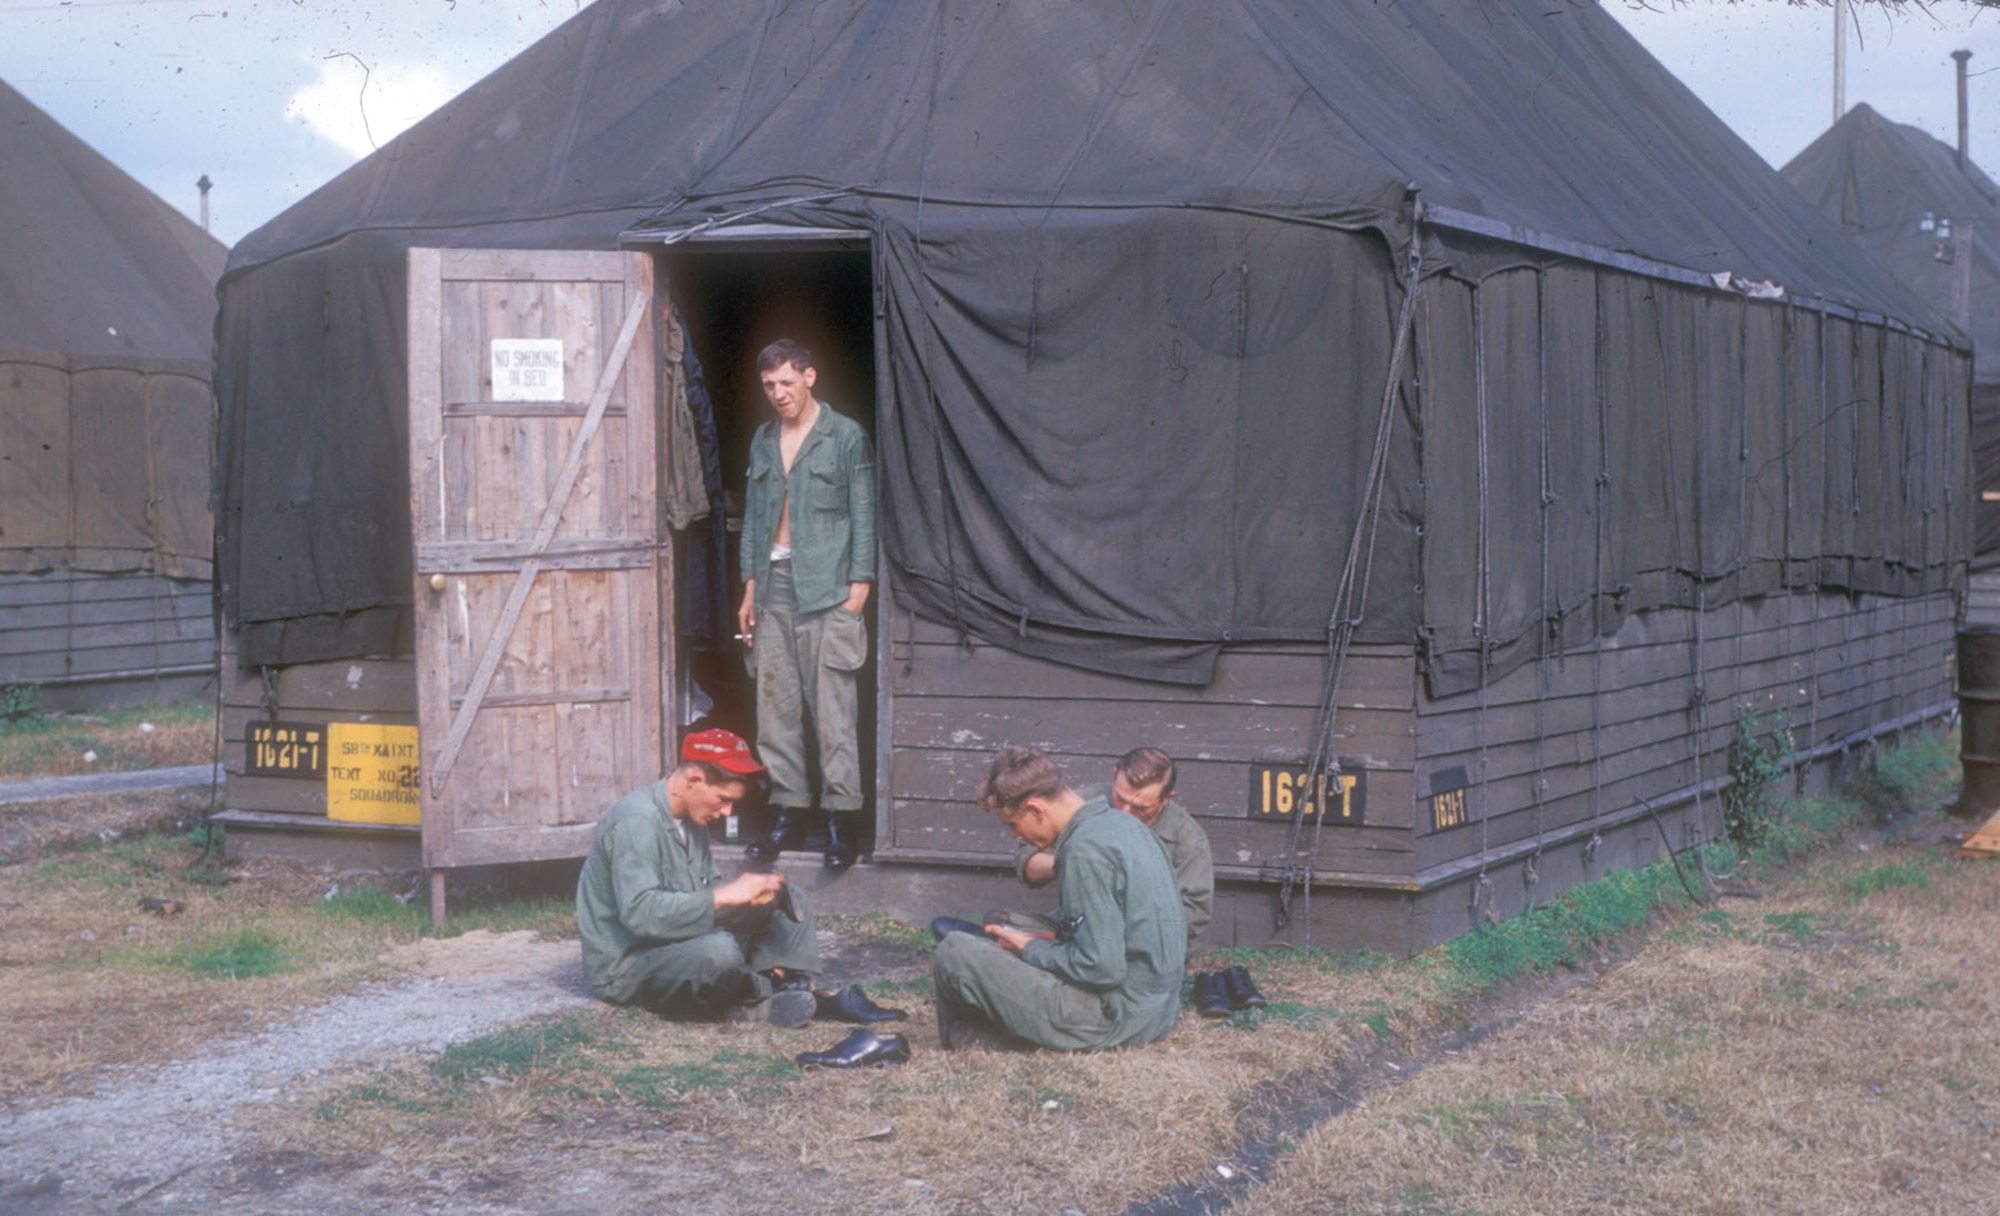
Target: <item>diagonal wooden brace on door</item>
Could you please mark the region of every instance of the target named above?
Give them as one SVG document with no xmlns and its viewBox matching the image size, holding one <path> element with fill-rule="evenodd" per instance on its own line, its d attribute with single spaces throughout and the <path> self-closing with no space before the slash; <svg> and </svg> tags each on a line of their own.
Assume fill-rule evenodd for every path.
<svg viewBox="0 0 2000 1216">
<path fill-rule="evenodd" d="M 440 794 L 467 737 L 523 609 L 532 585 L 540 570 L 540 559 L 552 539 L 579 475 L 587 447 L 595 435 L 650 303 L 645 294 L 635 294 L 590 402 L 582 424 L 574 438 L 565 461 L 500 616 L 486 644 L 440 753 L 430 767 L 432 796 Z"/>
</svg>

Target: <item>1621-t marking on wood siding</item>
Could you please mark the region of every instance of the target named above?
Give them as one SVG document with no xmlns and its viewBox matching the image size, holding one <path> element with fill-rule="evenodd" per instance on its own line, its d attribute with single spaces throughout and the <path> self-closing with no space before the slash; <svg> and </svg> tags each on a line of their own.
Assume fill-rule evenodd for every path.
<svg viewBox="0 0 2000 1216">
<path fill-rule="evenodd" d="M 1320 815 L 1329 805 L 1328 793 L 1335 788 L 1327 773 L 1308 774 L 1303 766 L 1252 765 L 1248 818 L 1289 820 L 1296 816 L 1311 817 Z M 1364 774 L 1357 765 L 1353 771 L 1343 771 L 1338 778 L 1338 788 L 1331 798 L 1328 822 L 1347 824 L 1365 823 L 1365 793 Z"/>
<path fill-rule="evenodd" d="M 264 720 L 250 723 L 247 735 L 246 775 L 318 778 L 325 775 L 326 755 L 324 727 Z"/>
</svg>

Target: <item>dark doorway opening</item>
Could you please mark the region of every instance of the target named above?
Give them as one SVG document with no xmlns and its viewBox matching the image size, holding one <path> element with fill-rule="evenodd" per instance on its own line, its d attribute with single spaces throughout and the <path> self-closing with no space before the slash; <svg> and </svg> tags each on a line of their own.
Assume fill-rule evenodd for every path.
<svg viewBox="0 0 2000 1216">
<path fill-rule="evenodd" d="M 781 337 L 797 340 L 811 350 L 817 370 L 816 397 L 861 425 L 874 437 L 876 429 L 875 333 L 871 260 L 863 242 L 849 239 L 836 247 L 750 248 L 720 244 L 677 246 L 661 254 L 662 278 L 670 302 L 688 330 L 689 348 L 698 359 L 713 410 L 727 506 L 728 635 L 732 634 L 744 583 L 739 557 L 744 485 L 751 441 L 759 425 L 772 416 L 754 364 L 759 350 Z M 719 725 L 756 740 L 755 692 L 742 647 L 730 635 L 716 643 L 690 636 L 680 624 L 676 645 L 682 731 Z M 877 730 L 876 690 L 880 648 L 874 645 L 871 662 L 859 672 L 859 741 L 864 791 L 871 791 L 864 819 L 871 833 L 863 848 L 872 850 Z M 676 540 L 677 565 L 685 568 L 690 544 L 711 543 L 699 523 Z M 878 588 L 867 609 L 871 640 L 877 638 Z M 823 843 L 823 824 L 814 823 L 806 847 L 816 851 Z M 740 826 L 755 830 L 763 820 L 753 809 Z"/>
</svg>

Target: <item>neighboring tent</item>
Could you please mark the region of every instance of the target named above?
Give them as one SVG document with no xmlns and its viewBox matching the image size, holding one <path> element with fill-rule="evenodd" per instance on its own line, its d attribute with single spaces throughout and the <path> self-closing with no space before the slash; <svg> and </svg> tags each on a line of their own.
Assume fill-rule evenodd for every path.
<svg viewBox="0 0 2000 1216">
<path fill-rule="evenodd" d="M 101 684 L 112 677 L 211 669 L 214 635 L 210 608 L 212 399 L 209 382 L 216 281 L 226 258 L 225 247 L 99 155 L 6 84 L 0 82 L 0 581 L 0 683 Z"/>
<path fill-rule="evenodd" d="M 1201 684 L 1227 642 L 1326 639 L 1344 550 L 1361 511 L 1404 291 L 1400 276 L 1422 202 L 1423 273 L 1475 284 L 1517 267 L 1606 266 L 1631 273 L 1607 287 L 1587 271 L 1524 290 L 1441 296 L 1423 325 L 1500 337 L 1584 317 L 1545 383 L 1584 384 L 1604 350 L 1631 362 L 1601 385 L 1611 444 L 1660 457 L 1609 489 L 1596 468 L 1544 468 L 1496 434 L 1493 496 L 1480 476 L 1423 481 L 1416 429 L 1396 427 L 1362 640 L 1419 642 L 1434 690 L 1468 689 L 1479 669 L 1655 606 L 1708 604 L 1803 584 L 1910 595 L 1948 586 L 1963 548 L 1930 513 L 1903 509 L 1911 484 L 1952 479 L 1932 431 L 1957 371 L 1919 365 L 1946 324 L 1806 204 L 1596 5 L 1450 0 L 1395 3 L 857 0 L 756 6 L 602 1 L 237 246 L 222 284 L 218 347 L 224 600 L 247 663 L 296 663 L 400 649 L 411 595 L 406 439 L 404 249 L 414 245 L 612 248 L 624 232 L 755 222 L 868 233 L 887 338 L 878 423 L 887 558 L 903 602 L 999 645 L 1101 670 Z M 1795 533 L 1744 494 L 1732 430 L 1744 414 L 1745 292 L 1769 281 L 1795 305 L 1783 332 L 1835 315 L 1855 373 L 1881 377 L 1884 433 L 1909 425 L 1910 468 L 1853 479 L 1853 498 Z M 1542 506 L 1615 495 L 1617 533 L 1549 532 Z M 1499 417 L 1536 409 L 1530 363 L 1492 383 Z M 1454 410 L 1488 388 L 1447 367 L 1432 390 Z M 1536 591 L 1555 544 L 1573 578 Z M 1693 454 L 1652 447 L 1661 434 L 1699 437 Z"/>
<path fill-rule="evenodd" d="M 1989 488 L 2000 482 L 2000 187 L 1969 159 L 1961 169 L 1956 150 L 1917 127 L 1890 121 L 1863 103 L 1853 108 L 1780 171 L 1821 212 L 1880 260 L 1903 286 L 1961 327 L 1974 344 L 1974 436 L 1976 487 Z M 1977 552 L 2000 555 L 2000 504 L 1982 504 L 1977 511 Z M 1950 239 L 1940 236 L 1938 220 L 1949 220 Z"/>
</svg>

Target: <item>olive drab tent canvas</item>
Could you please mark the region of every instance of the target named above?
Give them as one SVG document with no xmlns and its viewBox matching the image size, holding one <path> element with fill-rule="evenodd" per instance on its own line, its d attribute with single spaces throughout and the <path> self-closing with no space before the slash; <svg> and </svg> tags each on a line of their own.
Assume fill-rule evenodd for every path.
<svg viewBox="0 0 2000 1216">
<path fill-rule="evenodd" d="M 1975 353 L 1973 423 L 1976 487 L 2000 489 L 2000 187 L 1975 162 L 1918 127 L 1892 121 L 1863 103 L 1852 109 L 1781 169 L 1784 177 L 1856 242 L 1871 251 L 1912 294 L 1918 295 L 1972 340 Z M 1986 503 L 1976 508 L 1976 553 L 2000 553 L 2000 504 Z"/>
<path fill-rule="evenodd" d="M 411 250 L 619 251 L 655 260 L 661 316 L 689 315 L 696 347 L 736 322 L 741 283 L 815 266 L 848 283 L 838 317 L 871 377 L 857 408 L 875 437 L 881 555 L 868 733 L 874 860 L 1008 879 L 1006 842 L 970 805 L 983 758 L 1003 740 L 1046 746 L 1087 781 L 1138 742 L 1184 757 L 1181 792 L 1208 829 L 1230 899 L 1210 935 L 1264 941 L 1298 886 L 1346 893 L 1312 905 L 1361 940 L 1403 950 L 1654 850 L 1651 809 L 1676 833 L 1704 832 L 1739 703 L 1792 714 L 1808 761 L 1939 713 L 1968 527 L 1964 433 L 1970 354 L 1935 304 L 1909 291 L 1816 211 L 1595 4 L 1468 0 L 1343 5 L 1284 0 L 838 0 L 733 4 L 598 0 L 548 37 L 240 243 L 219 286 L 220 546 L 224 608 L 243 672 L 295 673 L 302 707 L 315 671 L 427 662 L 410 624 L 432 585 L 411 515 Z M 864 865 L 838 880 L 882 906 L 900 896 Z M 1896 679 L 1880 650 L 1940 655 Z"/>
<path fill-rule="evenodd" d="M 1082 663 L 1200 683 L 1223 642 L 1323 636 L 1338 569 L 1323 556 L 1324 535 L 1347 536 L 1390 340 L 1412 196 L 1510 231 L 1532 232 L 1868 308 L 1941 331 L 1944 322 L 1845 241 L 1596 6 L 1432 3 L 1347 6 L 1274 1 L 955 4 L 945 0 L 880 0 L 735 6 L 601 0 L 453 102 L 236 246 L 224 284 L 218 377 L 225 415 L 224 560 L 247 655 L 320 659 L 389 633 L 360 614 L 408 612 L 409 572 L 386 541 L 408 529 L 401 451 L 401 249 L 411 243 L 608 248 L 629 228 L 746 222 L 854 229 L 874 235 L 891 350 L 882 432 L 886 553 L 918 604 L 995 641 Z M 1406 638 L 1417 626 L 1414 529 L 1391 529 L 1370 634 Z M 1442 236 L 1426 271 L 1488 272 L 1494 252 L 1453 249 Z"/>
<path fill-rule="evenodd" d="M 87 705 L 185 690 L 212 674 L 215 638 L 209 593 L 212 549 L 209 504 L 212 432 L 209 383 L 216 282 L 226 259 L 225 247 L 5 84 L 0 82 L 0 684 L 34 685 L 45 706 Z"/>
</svg>

